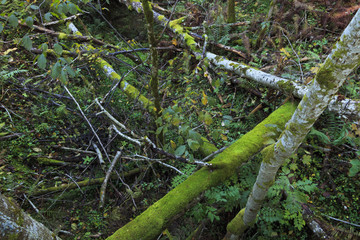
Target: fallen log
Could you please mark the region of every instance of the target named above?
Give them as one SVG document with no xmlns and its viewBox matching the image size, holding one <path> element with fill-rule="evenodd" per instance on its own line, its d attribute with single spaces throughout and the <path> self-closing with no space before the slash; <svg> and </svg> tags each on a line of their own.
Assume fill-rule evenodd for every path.
<svg viewBox="0 0 360 240">
<path fill-rule="evenodd" d="M 284 129 L 286 123 L 292 115 L 296 107 L 296 104 L 290 103 L 286 103 L 274 112 L 267 118 L 221 153 L 219 154 L 211 161 L 212 167 L 203 167 L 192 175 L 186 180 L 168 193 L 162 198 L 133 220 L 118 230 L 107 239 L 111 240 L 115 239 L 119 240 L 156 239 L 162 231 L 173 218 L 188 208 L 191 202 L 207 189 L 220 184 L 235 174 L 238 168 L 245 162 L 255 154 L 259 152 L 264 146 L 278 137 L 280 130 Z"/>
</svg>

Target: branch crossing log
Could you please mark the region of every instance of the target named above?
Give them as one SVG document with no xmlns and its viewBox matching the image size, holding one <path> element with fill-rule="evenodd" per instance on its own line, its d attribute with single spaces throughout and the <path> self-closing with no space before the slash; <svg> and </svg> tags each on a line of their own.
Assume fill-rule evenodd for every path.
<svg viewBox="0 0 360 240">
<path fill-rule="evenodd" d="M 251 157 L 262 149 L 267 142 L 276 139 L 279 133 L 276 129 L 284 129 L 285 124 L 289 119 L 297 105 L 290 103 L 286 103 L 274 112 L 267 118 L 253 129 L 238 140 L 217 156 L 211 161 L 212 167 L 203 167 L 192 175 L 186 180 L 168 193 L 161 199 L 155 203 L 140 215 L 110 236 L 107 240 L 121 240 L 156 239 L 166 227 L 169 222 L 177 215 L 184 211 L 201 193 L 210 188 L 220 184 L 235 174 L 238 168 Z"/>
<path fill-rule="evenodd" d="M 245 210 L 241 210 L 238 214 L 229 224 L 227 228 L 228 232 L 227 235 L 228 239 L 236 239 L 240 238 L 244 231 L 256 221 L 256 217 L 266 196 L 268 190 L 273 183 L 278 170 L 285 161 L 288 158 L 295 152 L 304 139 L 311 128 L 330 102 L 333 97 L 351 72 L 360 65 L 360 10 L 359 10 L 341 36 L 335 47 L 324 63 L 320 68 L 311 85 L 299 104 L 297 108 L 277 142 L 265 148 L 262 152 L 263 158 L 256 181 L 253 188 L 246 205 Z"/>
</svg>

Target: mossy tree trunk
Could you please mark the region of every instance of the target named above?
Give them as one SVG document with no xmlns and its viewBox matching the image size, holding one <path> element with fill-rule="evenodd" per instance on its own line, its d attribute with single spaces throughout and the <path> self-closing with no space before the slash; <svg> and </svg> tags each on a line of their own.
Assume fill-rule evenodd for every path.
<svg viewBox="0 0 360 240">
<path fill-rule="evenodd" d="M 248 200 L 245 210 L 240 211 L 238 215 L 229 223 L 227 236 L 231 239 L 236 239 L 241 236 L 245 229 L 256 221 L 256 217 L 269 188 L 274 182 L 277 171 L 287 158 L 289 158 L 297 149 L 315 122 L 327 106 L 346 78 L 354 69 L 360 65 L 360 10 L 359 10 L 341 36 L 334 49 L 326 59 L 324 63 L 319 70 L 306 94 L 305 94 L 292 117 L 286 125 L 285 129 L 277 142 L 269 146 L 263 150 L 263 159 L 258 176 Z"/>
<path fill-rule="evenodd" d="M 157 46 L 157 42 L 155 37 L 154 28 L 154 19 L 153 12 L 151 8 L 151 6 L 147 0 L 141 0 L 145 17 L 147 23 L 148 39 L 150 47 L 151 61 L 152 66 L 151 67 L 151 75 L 150 86 L 152 94 L 154 98 L 155 109 L 156 113 L 156 117 L 159 118 L 161 114 L 160 96 L 158 87 L 159 83 L 158 78 L 158 53 L 156 48 Z M 162 145 L 163 143 L 163 135 L 161 132 L 158 136 L 158 140 Z M 157 127 L 161 127 L 158 125 L 157 123 Z"/>
<path fill-rule="evenodd" d="M 235 14 L 235 0 L 228 0 L 227 5 L 227 23 L 235 23 L 236 19 Z"/>
</svg>

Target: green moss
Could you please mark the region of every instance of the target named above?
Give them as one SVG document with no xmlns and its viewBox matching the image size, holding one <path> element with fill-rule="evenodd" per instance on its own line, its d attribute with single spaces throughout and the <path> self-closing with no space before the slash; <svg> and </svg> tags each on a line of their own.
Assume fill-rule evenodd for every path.
<svg viewBox="0 0 360 240">
<path fill-rule="evenodd" d="M 243 217 L 245 212 L 245 208 L 244 208 L 239 211 L 239 212 L 231 221 L 227 226 L 227 232 L 234 235 L 238 236 L 242 234 L 247 228 L 249 226 L 246 226 L 243 220 Z"/>
<path fill-rule="evenodd" d="M 209 142 L 206 138 L 202 137 L 201 139 L 203 140 L 203 144 L 200 146 L 199 150 L 203 156 L 207 156 L 214 152 L 218 150 L 213 144 Z"/>
<path fill-rule="evenodd" d="M 42 157 L 38 158 L 36 158 L 39 163 L 44 164 L 50 164 L 48 165 L 54 164 L 56 165 L 61 164 L 65 164 L 65 162 L 53 159 Z"/>
<path fill-rule="evenodd" d="M 107 239 L 124 239 L 128 240 L 135 239 L 154 239 L 158 236 L 169 221 L 175 216 L 186 209 L 189 204 L 204 191 L 223 182 L 234 174 L 241 165 L 260 150 L 263 146 L 265 141 L 263 137 L 264 133 L 271 131 L 266 125 L 271 124 L 275 124 L 280 128 L 284 128 L 286 122 L 289 120 L 296 108 L 296 104 L 287 103 L 275 111 L 267 118 L 252 130 L 243 136 L 224 151 L 216 156 L 210 163 L 216 165 L 222 166 L 214 170 L 204 167 L 192 175 L 186 180 L 171 191 L 136 218 L 118 230 L 111 236 Z"/>
<path fill-rule="evenodd" d="M 315 79 L 323 89 L 328 90 L 334 89 L 337 85 L 336 83 L 337 81 L 335 77 L 333 76 L 334 70 L 335 69 L 329 58 L 328 58 L 320 69 L 315 78 Z"/>
<path fill-rule="evenodd" d="M 120 80 L 121 78 L 116 72 L 112 72 L 110 75 L 111 78 L 114 79 Z"/>
<path fill-rule="evenodd" d="M 171 26 L 169 26 L 173 29 L 174 29 L 176 33 L 182 34 L 184 31 L 184 30 L 180 25 L 176 24 Z"/>
<path fill-rule="evenodd" d="M 356 111 L 359 112 L 360 112 L 360 103 L 356 104 Z"/>
<path fill-rule="evenodd" d="M 63 33 L 59 33 L 59 36 L 58 37 L 60 40 L 67 39 L 67 34 Z"/>
<path fill-rule="evenodd" d="M 270 164 L 271 162 L 272 156 L 274 156 L 273 151 L 274 153 L 274 145 L 276 144 L 272 144 L 264 148 L 261 152 L 262 158 L 264 163 L 266 163 Z"/>
<path fill-rule="evenodd" d="M 291 83 L 290 81 L 280 81 L 276 84 L 280 87 L 280 89 L 283 91 L 289 94 L 292 94 L 294 92 L 295 88 Z"/>
</svg>

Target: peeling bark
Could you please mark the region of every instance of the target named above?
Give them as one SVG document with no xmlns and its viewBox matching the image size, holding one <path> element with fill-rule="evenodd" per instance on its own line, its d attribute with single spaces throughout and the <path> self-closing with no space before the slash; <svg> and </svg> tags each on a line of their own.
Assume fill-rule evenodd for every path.
<svg viewBox="0 0 360 240">
<path fill-rule="evenodd" d="M 50 239 L 58 240 L 62 240 L 41 223 L 40 223 L 24 212 L 14 201 L 7 198 L 4 195 L 0 194 L 0 239 L 7 240 L 52 240 Z"/>
</svg>

